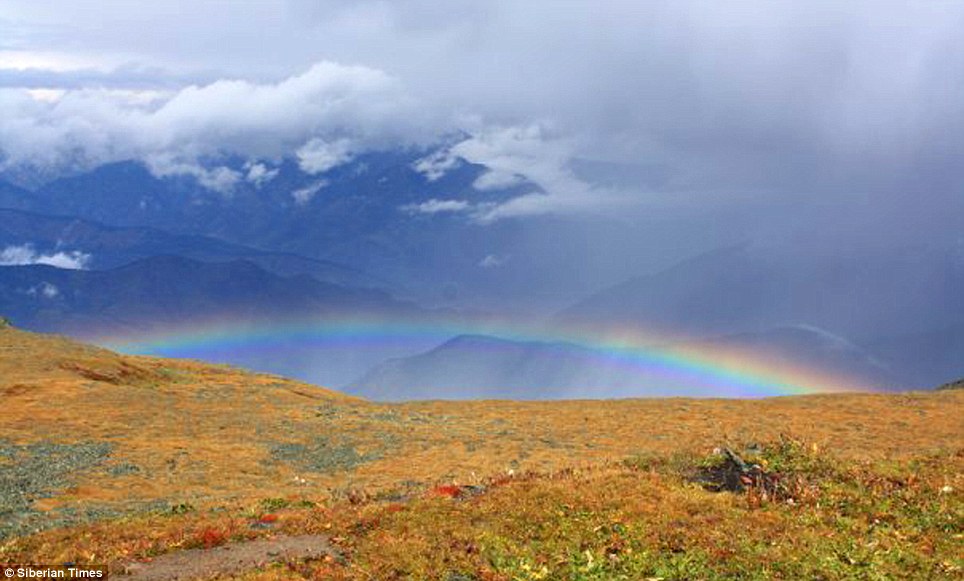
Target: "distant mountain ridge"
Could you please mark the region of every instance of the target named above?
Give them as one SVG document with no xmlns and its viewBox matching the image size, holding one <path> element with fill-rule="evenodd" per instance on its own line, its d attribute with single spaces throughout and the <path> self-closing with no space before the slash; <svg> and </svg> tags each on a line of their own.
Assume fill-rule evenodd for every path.
<svg viewBox="0 0 964 581">
<path fill-rule="evenodd" d="M 227 242 L 206 236 L 173 234 L 156 228 L 111 226 L 71 216 L 52 216 L 12 209 L 0 209 L 0 251 L 7 247 L 29 246 L 39 253 L 54 253 L 60 251 L 74 251 L 89 255 L 89 268 L 99 270 L 111 269 L 136 261 L 159 255 L 178 255 L 200 261 L 217 262 L 248 260 L 270 271 L 283 276 L 306 274 L 325 282 L 358 287 L 385 288 L 389 283 L 353 268 L 328 261 L 310 258 L 289 253 L 267 251 Z"/>
<path fill-rule="evenodd" d="M 206 189 L 191 175 L 155 177 L 143 163 L 133 161 L 113 163 L 47 183 L 10 207 L 48 215 L 67 215 L 114 226 L 149 227 L 181 235 L 203 235 L 236 244 L 340 264 L 367 273 L 377 273 L 377 278 L 406 296 L 441 305 L 460 292 L 473 292 L 480 284 L 498 290 L 506 283 L 497 281 L 498 269 L 483 269 L 478 265 L 488 256 L 505 258 L 527 241 L 526 231 L 518 224 L 504 222 L 482 226 L 473 222 L 466 207 L 500 203 L 525 192 L 537 190 L 533 184 L 514 184 L 495 189 L 476 189 L 473 184 L 487 169 L 464 161 L 429 179 L 416 169 L 417 162 L 432 150 L 399 150 L 365 154 L 316 176 L 303 172 L 295 160 L 286 159 L 269 166 L 269 177 L 256 181 L 241 179 L 228 193 Z M 246 160 L 229 160 L 230 167 L 244 175 Z"/>
<path fill-rule="evenodd" d="M 4 181 L 0 180 L 0 208 L 28 208 L 32 203 L 32 199 L 29 191 Z"/>
<path fill-rule="evenodd" d="M 386 312 L 409 312 L 413 305 L 397 301 L 382 291 L 346 287 L 318 281 L 305 275 L 283 277 L 269 272 L 249 261 L 205 263 L 178 256 L 149 257 L 117 268 L 101 271 L 68 270 L 42 265 L 0 267 L 0 308 L 17 326 L 35 330 L 63 332 L 83 338 L 106 332 L 142 332 L 155 326 L 202 320 L 207 317 L 260 320 L 347 311 Z"/>
<path fill-rule="evenodd" d="M 544 399 L 609 397 L 643 397 L 680 395 L 725 396 L 703 386 L 661 383 L 656 386 L 644 368 L 636 370 L 593 349 L 569 343 L 524 342 L 479 335 L 461 335 L 431 350 L 414 356 L 386 361 L 346 387 L 348 392 L 379 400 L 438 399 Z M 711 353 L 723 347 L 732 352 L 744 352 L 778 367 L 782 364 L 819 371 L 827 375 L 882 388 L 900 389 L 899 377 L 883 363 L 855 345 L 818 329 L 799 327 L 768 330 L 764 333 L 736 335 L 688 344 L 682 347 L 704 349 Z M 653 347 L 657 351 L 671 346 Z"/>
<path fill-rule="evenodd" d="M 290 318 L 337 308 L 370 314 L 400 308 L 470 310 L 532 318 L 556 313 L 553 323 L 587 325 L 596 330 L 631 326 L 664 342 L 696 343 L 724 337 L 742 348 L 766 352 L 776 343 L 775 359 L 791 352 L 809 364 L 861 368 L 860 374 L 890 385 L 893 377 L 915 387 L 935 385 L 964 373 L 964 247 L 939 241 L 886 248 L 856 248 L 803 231 L 792 243 L 779 239 L 723 247 L 647 274 L 618 279 L 639 270 L 649 249 L 633 246 L 632 221 L 536 215 L 481 224 L 473 212 L 541 189 L 523 180 L 502 188 L 477 187 L 488 168 L 462 161 L 437 173 L 419 171 L 419 160 L 432 151 L 411 149 L 368 153 L 316 175 L 305 172 L 294 159 L 266 162 L 255 176 L 251 160 L 218 160 L 237 174 L 231 190 L 208 190 L 194 175 L 156 175 L 140 162 L 118 162 L 55 180 L 32 192 L 0 182 L 0 240 L 7 264 L 76 262 L 90 273 L 26 266 L 0 272 L 0 297 L 17 323 L 39 330 L 141 329 L 209 314 L 226 319 L 252 317 Z M 576 381 L 618 389 L 635 381 L 609 369 L 605 378 L 588 370 L 590 355 L 573 346 L 483 345 L 478 337 L 446 345 L 436 363 L 481 393 L 509 393 L 516 397 L 577 393 Z M 400 385 L 418 377 L 446 380 L 430 369 L 418 370 L 395 362 L 372 373 L 400 373 Z M 830 333 L 823 338 L 786 332 L 807 327 Z M 488 367 L 469 351 L 489 349 Z M 565 362 L 547 357 L 546 350 L 571 354 Z M 176 280 L 170 297 L 158 296 L 169 280 Z M 354 366 L 337 380 L 359 377 Z M 392 294 L 366 294 L 363 289 L 380 289 Z M 383 359 L 363 358 L 366 368 Z M 476 370 L 468 374 L 450 359 Z M 310 362 L 310 353 L 304 348 L 300 360 Z"/>
<path fill-rule="evenodd" d="M 811 325 L 864 344 L 882 337 L 924 332 L 954 324 L 964 324 L 964 259 L 951 249 L 923 246 L 899 248 L 873 255 L 851 256 L 843 252 L 803 257 L 754 245 L 746 244 L 709 252 L 657 273 L 635 277 L 596 293 L 557 314 L 557 321 L 617 325 L 634 324 L 652 332 L 667 331 L 683 340 L 718 335 L 759 332 L 782 326 Z"/>
</svg>

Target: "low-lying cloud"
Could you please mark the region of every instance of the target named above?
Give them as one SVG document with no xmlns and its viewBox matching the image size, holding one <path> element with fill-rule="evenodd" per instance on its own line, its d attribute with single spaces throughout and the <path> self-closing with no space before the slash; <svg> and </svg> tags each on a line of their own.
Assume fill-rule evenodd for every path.
<svg viewBox="0 0 964 581">
<path fill-rule="evenodd" d="M 245 80 L 221 80 L 205 85 L 191 85 L 146 102 L 106 89 L 72 89 L 39 98 L 26 89 L 0 89 L 0 170 L 31 169 L 45 173 L 81 170 L 108 162 L 131 159 L 142 159 L 156 176 L 193 175 L 206 187 L 225 192 L 246 177 L 237 171 L 199 162 L 237 154 L 253 160 L 297 157 L 304 172 L 321 173 L 351 158 L 352 152 L 419 143 L 433 138 L 437 122 L 416 105 L 397 80 L 377 69 L 323 62 L 277 83 L 258 83 Z M 269 171 L 251 164 L 247 178 L 255 182 L 269 179 Z"/>
<path fill-rule="evenodd" d="M 39 252 L 30 244 L 11 245 L 0 250 L 0 266 L 47 265 L 63 269 L 80 270 L 87 268 L 91 260 L 91 255 L 80 251 L 58 251 L 49 253 Z"/>
<path fill-rule="evenodd" d="M 460 213 L 472 210 L 474 206 L 470 202 L 463 200 L 445 199 L 447 200 L 437 199 L 433 198 L 421 203 L 402 206 L 402 210 L 412 214 L 426 214 L 430 215 L 444 213 Z"/>
</svg>

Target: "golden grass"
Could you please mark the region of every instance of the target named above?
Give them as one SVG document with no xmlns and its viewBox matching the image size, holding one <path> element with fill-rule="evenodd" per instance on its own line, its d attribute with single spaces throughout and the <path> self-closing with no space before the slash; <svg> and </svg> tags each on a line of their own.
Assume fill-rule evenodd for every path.
<svg viewBox="0 0 964 581">
<path fill-rule="evenodd" d="M 610 490 L 606 495 L 618 499 L 628 482 L 625 469 L 614 465 L 632 456 L 702 456 L 725 442 L 769 442 L 789 432 L 842 460 L 902 461 L 964 448 L 964 391 L 819 395 L 752 400 L 658 399 L 603 401 L 521 402 L 511 401 L 374 403 L 284 378 L 198 362 L 124 356 L 59 338 L 3 328 L 0 332 L 0 392 L 4 406 L 0 434 L 10 444 L 103 442 L 112 446 L 106 465 L 73 474 L 71 486 L 34 501 L 32 510 L 55 516 L 65 509 L 94 507 L 125 512 L 160 501 L 164 506 L 188 505 L 200 511 L 175 518 L 151 516 L 43 533 L 47 549 L 15 538 L 0 546 L 0 559 L 34 549 L 52 557 L 76 558 L 87 550 L 118 556 L 177 548 L 201 534 L 189 527 L 224 526 L 236 535 L 251 536 L 241 515 L 266 498 L 305 499 L 330 507 L 345 499 L 369 498 L 406 487 L 421 490 L 441 482 L 480 483 L 494 475 L 532 471 L 548 474 L 571 467 L 589 470 L 576 485 L 549 479 L 533 487 L 530 494 L 557 496 L 569 488 L 590 506 L 594 490 Z M 737 502 L 686 488 L 659 484 L 646 493 L 648 506 L 693 502 L 713 516 L 716 504 Z M 411 543 L 430 545 L 438 539 L 415 535 L 402 543 L 390 535 L 375 541 L 404 561 L 404 554 L 421 554 Z M 494 513 L 459 517 L 484 520 L 507 510 L 495 497 L 480 502 Z M 317 512 L 307 511 L 296 532 L 318 532 Z M 770 516 L 760 513 L 748 517 L 767 534 L 784 534 L 764 526 Z M 425 510 L 452 510 L 453 505 L 430 501 Z M 315 454 L 330 455 L 331 465 L 311 464 Z M 696 513 L 671 527 L 697 526 Z M 722 523 L 738 527 L 726 508 Z M 110 473 L 110 467 L 133 466 L 132 470 Z M 221 517 L 207 509 L 228 507 Z M 104 536 L 116 539 L 104 550 Z M 629 506 L 603 511 L 637 510 Z"/>
</svg>

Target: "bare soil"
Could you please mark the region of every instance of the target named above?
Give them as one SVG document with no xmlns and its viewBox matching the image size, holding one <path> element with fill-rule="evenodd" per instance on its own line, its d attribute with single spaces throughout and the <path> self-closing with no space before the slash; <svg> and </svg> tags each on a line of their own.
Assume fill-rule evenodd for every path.
<svg viewBox="0 0 964 581">
<path fill-rule="evenodd" d="M 293 561 L 319 559 L 327 557 L 336 558 L 338 554 L 325 537 L 320 535 L 304 535 L 300 536 L 286 536 L 235 543 L 208 549 L 190 549 L 165 554 L 147 562 L 130 563 L 123 572 L 113 574 L 123 579 L 134 581 L 159 581 L 196 579 L 232 575 L 274 563 L 289 563 Z"/>
</svg>

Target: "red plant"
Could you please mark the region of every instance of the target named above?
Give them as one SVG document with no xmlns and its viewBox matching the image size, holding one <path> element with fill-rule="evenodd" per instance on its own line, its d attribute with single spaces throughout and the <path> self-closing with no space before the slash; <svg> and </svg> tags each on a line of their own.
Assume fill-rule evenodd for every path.
<svg viewBox="0 0 964 581">
<path fill-rule="evenodd" d="M 199 542 L 204 548 L 208 549 L 225 544 L 227 540 L 227 536 L 225 532 L 221 530 L 209 527 L 202 530 L 198 537 Z"/>
<path fill-rule="evenodd" d="M 277 522 L 279 519 L 278 515 L 274 514 L 265 514 L 260 517 L 258 522 L 268 524 Z"/>
<path fill-rule="evenodd" d="M 458 498 L 461 494 L 461 487 L 454 485 L 441 485 L 434 488 L 432 492 L 434 495 L 452 498 Z"/>
</svg>

